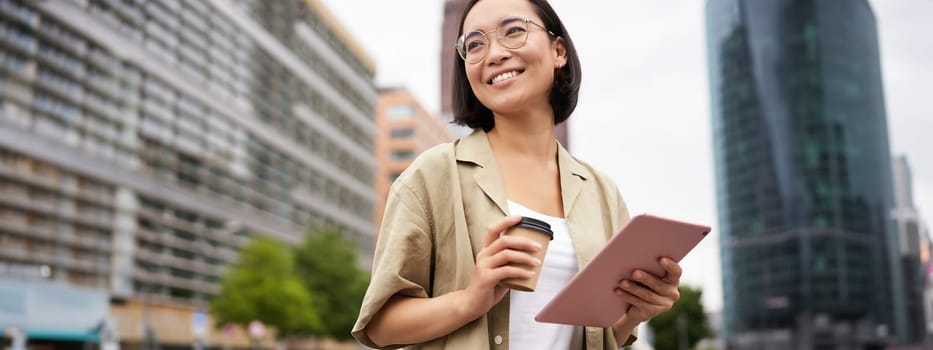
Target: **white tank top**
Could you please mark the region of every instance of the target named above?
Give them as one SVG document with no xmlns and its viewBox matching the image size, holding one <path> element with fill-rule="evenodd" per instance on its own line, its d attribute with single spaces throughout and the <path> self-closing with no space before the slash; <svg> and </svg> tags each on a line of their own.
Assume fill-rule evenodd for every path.
<svg viewBox="0 0 933 350">
<path fill-rule="evenodd" d="M 549 244 L 535 292 L 510 291 L 509 324 L 509 350 L 567 349 L 581 349 L 583 344 L 571 344 L 574 332 L 574 326 L 538 322 L 534 320 L 535 315 L 560 291 L 578 271 L 575 252 L 569 233 L 569 228 L 565 219 L 544 215 L 511 201 L 507 201 L 510 214 L 530 217 L 547 222 L 554 233 L 554 238 Z"/>
</svg>

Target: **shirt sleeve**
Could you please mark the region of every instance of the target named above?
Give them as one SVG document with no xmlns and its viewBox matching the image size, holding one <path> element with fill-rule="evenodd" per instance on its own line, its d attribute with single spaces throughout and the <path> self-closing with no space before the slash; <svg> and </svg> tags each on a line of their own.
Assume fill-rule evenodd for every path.
<svg viewBox="0 0 933 350">
<path fill-rule="evenodd" d="M 622 228 L 630 219 L 630 214 L 627 205 L 617 187 L 615 190 L 615 198 L 616 208 L 614 209 L 616 224 L 615 226 L 617 226 L 613 234 Z"/>
<path fill-rule="evenodd" d="M 398 294 L 410 297 L 426 298 L 431 285 L 431 271 L 433 266 L 431 228 L 431 218 L 422 199 L 418 197 L 417 192 L 400 178 L 391 188 L 387 200 L 387 204 L 377 240 L 374 257 L 371 282 L 363 298 L 360 313 L 351 333 L 361 343 L 372 348 L 379 348 L 367 335 L 366 328 L 390 297 Z M 398 347 L 400 344 L 392 344 L 391 347 Z"/>
</svg>

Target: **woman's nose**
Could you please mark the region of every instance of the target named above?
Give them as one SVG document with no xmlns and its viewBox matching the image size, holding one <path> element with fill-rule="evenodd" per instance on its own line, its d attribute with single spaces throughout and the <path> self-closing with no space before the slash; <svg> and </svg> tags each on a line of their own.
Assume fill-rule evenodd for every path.
<svg viewBox="0 0 933 350">
<path fill-rule="evenodd" d="M 487 56 L 487 63 L 497 63 L 511 56 L 511 49 L 506 47 L 496 38 L 492 38 L 489 41 Z"/>
</svg>

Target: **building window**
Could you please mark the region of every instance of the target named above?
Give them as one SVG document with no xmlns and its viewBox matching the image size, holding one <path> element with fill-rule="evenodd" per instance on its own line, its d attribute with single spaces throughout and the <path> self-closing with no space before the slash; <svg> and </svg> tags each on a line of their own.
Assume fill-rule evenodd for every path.
<svg viewBox="0 0 933 350">
<path fill-rule="evenodd" d="M 398 128 L 396 129 L 391 129 L 390 132 L 390 137 L 394 139 L 401 138 L 408 138 L 413 136 L 414 134 L 414 129 L 410 128 Z"/>
<path fill-rule="evenodd" d="M 415 152 L 410 150 L 395 150 L 397 151 L 392 151 L 390 154 L 390 159 L 393 160 L 406 160 L 411 159 L 415 157 Z"/>
<path fill-rule="evenodd" d="M 387 116 L 391 119 L 407 119 L 412 117 L 415 115 L 416 111 L 415 107 L 411 105 L 397 105 L 389 107 L 387 112 Z"/>
</svg>

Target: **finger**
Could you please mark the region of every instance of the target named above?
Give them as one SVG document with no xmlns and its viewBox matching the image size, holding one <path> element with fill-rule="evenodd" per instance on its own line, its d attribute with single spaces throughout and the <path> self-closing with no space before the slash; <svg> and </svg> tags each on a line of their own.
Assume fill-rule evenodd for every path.
<svg viewBox="0 0 933 350">
<path fill-rule="evenodd" d="M 527 253 L 509 249 L 505 249 L 493 255 L 484 261 L 482 265 L 492 268 L 507 265 L 521 265 L 530 267 L 537 266 L 541 264 L 540 260 Z"/>
<path fill-rule="evenodd" d="M 671 259 L 665 257 L 660 259 L 660 263 L 662 267 L 666 270 L 666 275 L 662 278 L 666 281 L 673 283 L 678 284 L 680 279 L 682 275 L 682 269 L 679 264 Z"/>
<path fill-rule="evenodd" d="M 666 294 L 665 292 L 670 290 L 671 288 L 676 289 L 676 284 L 668 282 L 655 275 L 642 270 L 637 270 L 632 273 L 632 279 L 644 285 L 659 294 Z"/>
<path fill-rule="evenodd" d="M 636 309 L 649 316 L 649 318 L 670 308 L 666 306 L 648 303 L 644 300 L 630 293 L 617 289 L 616 294 L 619 295 L 621 301 L 629 304 L 627 312 L 630 312 Z"/>
<path fill-rule="evenodd" d="M 509 235 L 503 235 L 497 239 L 488 246 L 480 250 L 476 257 L 478 263 L 482 259 L 495 255 L 504 250 L 514 250 L 531 254 L 536 252 L 543 247 L 538 243 L 526 237 L 513 236 Z"/>
<path fill-rule="evenodd" d="M 624 280 L 620 285 L 621 289 L 627 294 L 631 294 L 646 303 L 652 305 L 661 306 L 665 306 L 665 298 L 646 287 L 636 282 L 629 280 Z"/>
<path fill-rule="evenodd" d="M 485 240 L 484 247 L 488 247 L 495 241 L 500 237 L 501 233 L 509 227 L 513 226 L 519 223 L 521 219 L 521 216 L 508 216 L 495 223 L 491 225 L 487 228 L 487 235 Z"/>
<path fill-rule="evenodd" d="M 510 235 L 506 235 L 501 237 L 491 244 L 487 249 L 490 250 L 490 254 L 494 254 L 502 250 L 509 249 L 522 251 L 530 253 L 536 252 L 542 248 L 541 244 L 527 237 L 523 237 Z"/>
<path fill-rule="evenodd" d="M 497 283 L 505 279 L 512 278 L 525 279 L 530 278 L 534 276 L 534 271 L 519 267 L 510 265 L 506 265 L 493 269 L 490 275 Z"/>
</svg>

